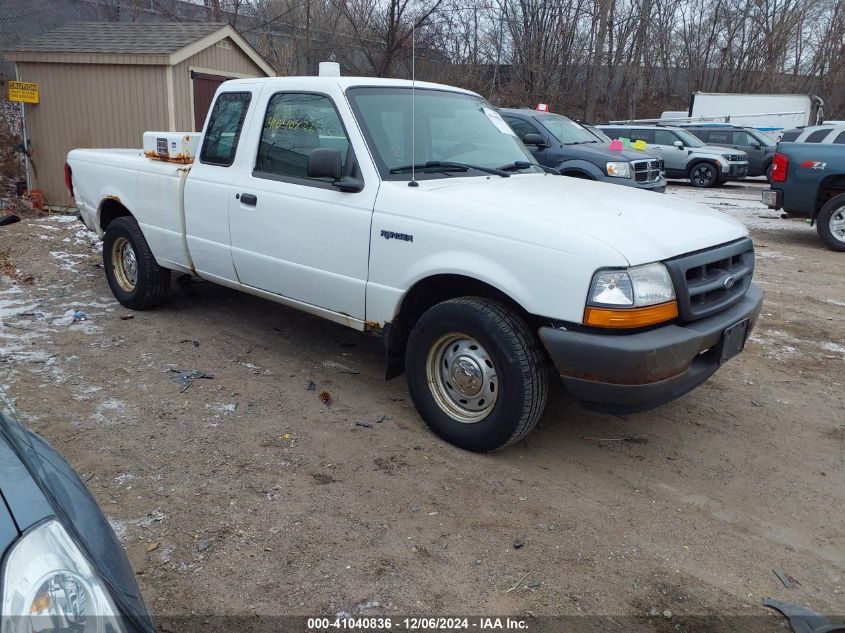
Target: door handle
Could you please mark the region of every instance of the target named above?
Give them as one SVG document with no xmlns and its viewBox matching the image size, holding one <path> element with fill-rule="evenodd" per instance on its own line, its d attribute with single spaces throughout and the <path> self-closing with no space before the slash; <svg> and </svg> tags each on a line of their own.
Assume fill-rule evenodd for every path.
<svg viewBox="0 0 845 633">
<path fill-rule="evenodd" d="M 240 195 L 240 199 L 241 203 L 246 205 L 253 206 L 257 205 L 257 196 L 252 194 L 244 193 Z"/>
</svg>

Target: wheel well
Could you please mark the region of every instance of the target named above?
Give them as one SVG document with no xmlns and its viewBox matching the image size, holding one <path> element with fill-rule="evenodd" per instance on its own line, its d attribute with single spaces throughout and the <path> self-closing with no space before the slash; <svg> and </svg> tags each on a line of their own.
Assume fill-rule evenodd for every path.
<svg viewBox="0 0 845 633">
<path fill-rule="evenodd" d="M 116 198 L 107 198 L 100 204 L 100 227 L 105 231 L 110 223 L 117 218 L 132 215 L 128 209 Z"/>
<path fill-rule="evenodd" d="M 403 373 L 405 348 L 409 335 L 420 316 L 427 310 L 437 304 L 450 299 L 466 296 L 475 296 L 496 300 L 517 312 L 533 329 L 539 325 L 537 317 L 530 314 L 508 295 L 496 288 L 486 283 L 470 277 L 461 275 L 444 274 L 428 277 L 418 282 L 408 291 L 403 299 L 399 310 L 393 321 L 385 327 L 385 342 L 387 355 L 386 370 L 386 378 L 390 379 Z"/>
<path fill-rule="evenodd" d="M 817 194 L 814 212 L 814 217 L 818 214 L 819 210 L 832 198 L 838 195 L 845 193 L 845 176 L 841 175 L 827 177 L 820 184 Z"/>
<path fill-rule="evenodd" d="M 702 163 L 707 163 L 714 167 L 717 171 L 717 177 L 720 170 L 719 165 L 713 160 L 704 158 L 700 158 L 692 161 L 687 169 L 687 173 L 690 174 L 695 167 L 696 166 Z"/>
</svg>

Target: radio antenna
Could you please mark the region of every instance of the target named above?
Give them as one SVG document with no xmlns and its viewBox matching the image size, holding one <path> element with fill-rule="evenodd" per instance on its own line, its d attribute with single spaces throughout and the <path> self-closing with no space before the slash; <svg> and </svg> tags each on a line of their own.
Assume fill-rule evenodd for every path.
<svg viewBox="0 0 845 633">
<path fill-rule="evenodd" d="M 416 161 L 415 146 L 415 23 L 415 19 L 412 23 L 412 88 L 411 93 L 412 119 L 411 123 L 412 129 L 411 139 L 412 143 L 411 170 L 411 178 L 408 187 L 419 187 L 415 179 L 415 165 Z"/>
</svg>

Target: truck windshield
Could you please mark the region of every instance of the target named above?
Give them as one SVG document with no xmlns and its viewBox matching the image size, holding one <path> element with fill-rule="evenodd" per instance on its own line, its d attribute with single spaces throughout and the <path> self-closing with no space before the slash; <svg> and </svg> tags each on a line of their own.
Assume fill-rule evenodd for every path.
<svg viewBox="0 0 845 633">
<path fill-rule="evenodd" d="M 581 125 L 561 115 L 553 114 L 534 115 L 535 117 L 559 142 L 565 145 L 588 143 L 599 143 L 596 137 Z"/>
<path fill-rule="evenodd" d="M 414 166 L 417 179 L 445 178 L 468 176 L 488 176 L 491 170 L 512 167 L 515 163 L 529 163 L 525 168 L 511 171 L 516 174 L 542 171 L 505 121 L 484 99 L 474 95 L 435 89 L 416 89 L 412 109 L 412 90 L 408 87 L 361 87 L 348 89 L 347 96 L 373 154 L 382 178 L 386 180 L 410 180 L 411 174 L 410 165 Z M 412 119 L 415 131 L 412 139 Z"/>
</svg>

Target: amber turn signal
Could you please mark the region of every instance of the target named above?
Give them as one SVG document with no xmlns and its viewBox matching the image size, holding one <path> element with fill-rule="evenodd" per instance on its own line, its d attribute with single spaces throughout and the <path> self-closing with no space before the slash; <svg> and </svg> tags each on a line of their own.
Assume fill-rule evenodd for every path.
<svg viewBox="0 0 845 633">
<path fill-rule="evenodd" d="M 591 326 L 609 328 L 637 328 L 672 320 L 678 316 L 678 309 L 676 300 L 640 308 L 602 308 L 590 306 L 586 307 L 584 315 L 584 323 Z"/>
</svg>

